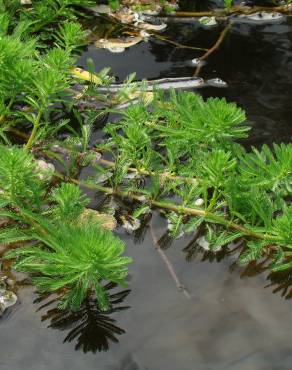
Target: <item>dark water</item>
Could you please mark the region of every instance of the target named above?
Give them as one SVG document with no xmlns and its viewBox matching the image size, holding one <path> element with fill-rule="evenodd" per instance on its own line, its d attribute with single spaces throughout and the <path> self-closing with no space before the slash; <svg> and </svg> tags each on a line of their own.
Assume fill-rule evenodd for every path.
<svg viewBox="0 0 292 370">
<path fill-rule="evenodd" d="M 180 238 L 166 252 L 179 278 L 190 294 L 189 299 L 177 289 L 165 265 L 153 245 L 151 234 L 147 232 L 142 243 L 134 243 L 134 238 L 120 229 L 118 233 L 126 242 L 128 255 L 132 256 L 134 261 L 130 268 L 129 287 L 131 291 L 124 301 L 116 305 L 116 311 L 108 315 L 100 315 L 90 303 L 75 315 L 58 316 L 53 310 L 46 318 L 47 311 L 53 309 L 54 304 L 35 311 L 44 303 L 32 303 L 36 297 L 30 287 L 19 289 L 19 304 L 6 313 L 0 322 L 1 326 L 0 369 L 7 370 L 180 370 L 290 370 L 292 366 L 291 334 L 292 330 L 292 302 L 283 298 L 280 293 L 289 293 L 289 281 L 280 281 L 272 287 L 264 287 L 271 282 L 262 266 L 245 270 L 235 265 L 236 255 L 203 256 L 202 251 L 188 263 L 183 249 L 190 240 Z M 235 23 L 220 50 L 209 59 L 201 74 L 205 78 L 220 77 L 228 83 L 228 89 L 204 89 L 199 91 L 205 96 L 224 96 L 227 100 L 236 102 L 246 110 L 249 124 L 254 128 L 248 144 L 257 145 L 274 142 L 291 141 L 292 129 L 291 117 L 292 111 L 291 97 L 292 89 L 292 19 L 285 19 L 272 24 L 258 25 Z M 149 42 L 134 46 L 122 54 L 111 54 L 105 50 L 97 50 L 91 45 L 79 61 L 83 66 L 89 56 L 94 59 L 97 70 L 109 65 L 120 80 L 136 70 L 138 79 L 174 76 L 190 76 L 195 70 L 188 62 L 201 53 L 183 49 L 178 49 L 152 37 Z M 216 41 L 222 26 L 209 30 L 201 29 L 196 23 L 184 22 L 179 24 L 171 23 L 165 34 L 178 42 L 201 47 L 208 47 Z M 165 222 L 156 214 L 151 221 L 156 237 L 161 237 L 165 228 Z M 46 329 L 53 315 L 55 329 Z M 272 293 L 277 287 L 282 289 L 276 294 Z"/>
<path fill-rule="evenodd" d="M 246 23 L 235 21 L 221 48 L 208 59 L 208 63 L 203 69 L 201 75 L 205 79 L 219 77 L 228 83 L 229 87 L 225 89 L 206 88 L 199 91 L 205 96 L 219 96 L 235 102 L 246 110 L 249 123 L 253 127 L 252 136 L 248 144 L 256 145 L 275 142 L 290 142 L 292 137 L 292 124 L 291 120 L 292 108 L 291 100 L 292 90 L 292 16 L 272 23 L 260 24 Z M 112 69 L 112 73 L 120 79 L 124 79 L 129 74 L 135 71 L 138 79 L 146 78 L 151 79 L 174 76 L 191 76 L 195 69 L 189 62 L 194 58 L 200 56 L 203 52 L 176 48 L 172 45 L 156 38 L 151 38 L 148 43 L 141 43 L 120 54 L 113 54 L 106 50 L 96 49 L 93 44 L 79 61 L 85 68 L 87 57 L 93 57 L 98 72 L 108 64 Z M 182 44 L 191 46 L 208 48 L 215 43 L 225 25 L 219 25 L 208 29 L 198 26 L 198 22 L 192 22 L 170 23 L 165 35 Z"/>
</svg>

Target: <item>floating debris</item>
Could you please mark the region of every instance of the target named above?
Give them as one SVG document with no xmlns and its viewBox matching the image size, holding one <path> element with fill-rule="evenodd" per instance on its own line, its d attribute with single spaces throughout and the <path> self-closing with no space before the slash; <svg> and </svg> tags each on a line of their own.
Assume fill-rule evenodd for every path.
<svg viewBox="0 0 292 370">
<path fill-rule="evenodd" d="M 202 236 L 197 239 L 197 243 L 200 247 L 206 251 L 210 251 L 210 243 L 206 240 L 205 236 Z"/>
<path fill-rule="evenodd" d="M 199 206 L 200 207 L 204 205 L 204 200 L 201 198 L 197 198 L 199 199 L 196 199 L 195 203 L 194 201 L 195 206 Z"/>
<path fill-rule="evenodd" d="M 196 66 L 202 66 L 206 64 L 206 62 L 202 60 L 199 59 L 201 58 L 195 58 L 191 60 L 191 65 Z"/>
<path fill-rule="evenodd" d="M 138 218 L 134 218 L 128 215 L 129 216 L 122 216 L 121 219 L 123 228 L 129 233 L 131 233 L 134 231 L 135 231 L 140 228 L 141 224 L 140 220 Z"/>
<path fill-rule="evenodd" d="M 144 106 L 147 106 L 153 101 L 154 97 L 154 93 L 152 92 L 137 91 L 136 93 L 129 94 L 128 99 L 128 100 L 119 104 L 114 107 L 117 109 L 124 109 L 131 105 L 138 104 L 139 102 L 143 102 Z"/>
<path fill-rule="evenodd" d="M 124 51 L 125 51 L 125 49 L 130 47 L 139 43 L 143 40 L 143 36 L 135 36 L 133 37 L 118 38 L 112 39 L 103 39 L 103 38 L 95 42 L 95 46 L 98 48 L 103 48 L 108 50 L 114 53 L 120 53 Z"/>
<path fill-rule="evenodd" d="M 98 14 L 110 14 L 112 10 L 111 10 L 110 6 L 109 6 L 105 4 L 99 4 L 101 5 L 97 5 L 93 7 L 89 7 L 85 8 L 92 12 Z"/>
<path fill-rule="evenodd" d="M 208 17 L 204 16 L 204 17 L 199 18 L 199 22 L 203 25 L 208 27 L 211 26 L 217 25 L 217 22 L 215 17 L 214 16 L 212 17 Z"/>
<path fill-rule="evenodd" d="M 204 81 L 202 78 L 198 77 L 194 77 L 188 78 L 190 77 L 187 77 L 183 78 L 169 78 L 158 80 L 156 80 L 152 87 L 153 90 L 155 88 L 164 90 L 175 89 L 185 89 L 201 87 L 204 85 Z"/>
<path fill-rule="evenodd" d="M 123 47 L 109 47 L 107 48 L 110 52 L 115 53 L 121 53 L 125 51 L 125 48 Z"/>
<path fill-rule="evenodd" d="M 144 40 L 148 41 L 148 39 L 151 35 L 151 34 L 144 30 L 141 30 L 140 32 L 141 38 L 142 36 Z"/>
<path fill-rule="evenodd" d="M 134 25 L 137 27 L 144 30 L 151 31 L 161 31 L 165 29 L 166 29 L 167 26 L 166 23 L 158 21 L 151 23 L 146 22 L 139 20 L 134 23 Z"/>
<path fill-rule="evenodd" d="M 102 156 L 101 153 L 97 152 L 95 152 L 93 158 L 92 158 L 90 163 L 92 164 L 90 165 L 97 165 L 99 163 Z"/>
<path fill-rule="evenodd" d="M 214 78 L 212 79 L 208 79 L 206 82 L 207 85 L 214 87 L 226 87 L 228 86 L 226 82 L 219 78 Z"/>
<path fill-rule="evenodd" d="M 17 297 L 15 293 L 7 289 L 7 284 L 6 286 L 5 280 L 8 278 L 6 277 L 1 277 L 0 282 L 0 317 L 2 316 L 4 312 L 7 308 L 12 306 L 16 304 L 17 300 Z"/>
<path fill-rule="evenodd" d="M 168 1 L 167 5 L 168 9 L 172 10 L 170 11 L 174 11 L 178 9 L 179 9 L 179 5 L 177 1 L 177 3 L 169 3 Z"/>
<path fill-rule="evenodd" d="M 182 77 L 178 78 L 166 78 L 149 81 L 147 81 L 147 86 L 145 87 L 145 91 L 152 91 L 156 89 L 166 90 L 173 89 L 183 89 L 196 88 L 201 87 L 205 85 L 205 83 L 203 79 L 199 77 Z M 122 89 L 129 86 L 128 84 L 113 84 L 106 87 L 101 87 L 97 89 L 100 92 L 117 92 Z M 137 86 L 135 87 L 139 88 L 139 82 L 137 82 Z"/>
<path fill-rule="evenodd" d="M 75 68 L 71 68 L 70 71 L 74 77 L 75 77 L 82 80 L 97 84 L 98 85 L 102 84 L 102 80 L 96 75 L 80 68 L 74 67 Z"/>
<path fill-rule="evenodd" d="M 36 160 L 36 171 L 38 174 L 39 179 L 45 181 L 49 181 L 51 180 L 53 176 L 55 171 L 55 167 L 54 165 L 43 160 Z"/>
<path fill-rule="evenodd" d="M 133 23 L 137 17 L 136 13 L 135 13 L 130 9 L 126 8 L 122 8 L 122 9 L 113 13 L 110 13 L 110 16 L 118 20 L 122 23 L 127 24 Z"/>
<path fill-rule="evenodd" d="M 133 173 L 129 173 L 125 174 L 124 179 L 130 179 L 128 180 L 134 179 L 140 175 L 136 172 L 131 172 Z"/>
<path fill-rule="evenodd" d="M 242 20 L 258 22 L 265 22 L 276 21 L 283 18 L 284 17 L 283 14 L 275 12 L 271 12 L 261 11 L 263 12 L 259 12 L 251 14 L 245 15 L 243 14 L 238 16 L 237 18 Z"/>
<path fill-rule="evenodd" d="M 111 176 L 112 178 L 113 173 L 110 172 L 106 172 L 108 173 L 100 174 L 96 180 L 95 178 L 95 183 L 98 184 L 100 184 L 106 182 Z"/>
<path fill-rule="evenodd" d="M 108 230 L 114 230 L 116 227 L 116 219 L 111 215 L 105 213 L 101 213 L 95 210 L 87 208 L 83 212 L 79 217 L 78 222 L 78 224 L 83 225 L 81 224 L 86 224 L 89 222 L 91 222 L 99 224 L 104 228 Z"/>
<path fill-rule="evenodd" d="M 151 16 L 155 16 L 159 15 L 160 11 L 161 13 L 162 7 L 158 5 L 154 8 L 156 9 L 146 9 L 141 11 L 141 14 L 144 15 Z"/>
</svg>

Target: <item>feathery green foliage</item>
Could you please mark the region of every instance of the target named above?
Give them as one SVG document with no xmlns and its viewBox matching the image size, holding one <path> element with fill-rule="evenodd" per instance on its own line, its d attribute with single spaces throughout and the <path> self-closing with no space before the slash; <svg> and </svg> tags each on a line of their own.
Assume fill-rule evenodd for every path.
<svg viewBox="0 0 292 370">
<path fill-rule="evenodd" d="M 90 137 L 93 125 L 98 116 L 95 112 L 79 112 L 73 109 L 71 86 L 76 83 L 69 72 L 75 62 L 79 47 L 83 45 L 86 35 L 76 18 L 83 6 L 90 6 L 93 2 L 85 0 L 33 0 L 31 6 L 26 7 L 17 0 L 8 1 L 0 0 L 0 137 L 7 146 L 0 146 L 0 216 L 9 220 L 0 231 L 0 242 L 8 244 L 21 242 L 21 247 L 9 252 L 5 257 L 15 259 L 14 268 L 32 274 L 33 281 L 40 291 L 59 291 L 63 296 L 61 307 L 79 308 L 87 295 L 94 292 L 101 309 L 108 309 L 108 296 L 103 287 L 104 280 L 124 285 L 130 258 L 121 256 L 125 249 L 123 243 L 91 219 L 81 221 L 89 201 L 75 184 L 54 182 L 43 174 L 30 150 L 38 156 L 53 155 L 64 167 L 69 181 L 78 183 L 75 177 L 81 168 L 90 167 L 95 170 L 93 178 L 86 179 L 89 186 L 106 193 L 126 197 L 141 203 L 132 211 L 134 219 L 151 212 L 153 206 L 164 209 L 170 236 L 174 238 L 187 233 L 198 233 L 201 244 L 214 252 L 239 239 L 244 239 L 246 244 L 240 260 L 247 262 L 269 255 L 271 269 L 276 271 L 292 268 L 292 209 L 291 205 L 292 163 L 292 144 L 282 144 L 246 151 L 237 141 L 248 137 L 249 126 L 244 125 L 245 115 L 243 110 L 224 99 L 212 98 L 205 100 L 197 94 L 172 92 L 167 96 L 158 90 L 151 105 L 146 107 L 143 102 L 132 106 L 122 112 L 120 121 L 108 124 L 104 130 L 108 137 L 96 148 L 112 154 L 112 163 L 104 167 L 95 150 L 90 150 Z M 32 131 L 24 148 L 10 145 L 7 132 L 12 129 L 27 129 L 28 124 Z M 68 119 L 57 122 L 51 118 L 61 104 L 64 109 L 74 113 L 81 129 L 73 130 Z M 117 94 L 118 99 L 135 90 L 137 86 L 131 83 L 133 75 L 128 78 L 126 88 Z M 66 126 L 72 135 L 65 140 L 55 138 L 58 130 Z M 96 98 L 99 94 L 91 83 L 87 92 Z M 53 151 L 54 143 L 63 149 L 57 154 Z M 109 82 L 107 72 L 103 71 L 101 80 Z M 232 3 L 226 0 L 226 7 Z"/>
<path fill-rule="evenodd" d="M 94 2 L 89 0 L 32 0 L 32 4 L 28 6 L 23 5 L 19 0 L 12 0 L 10 1 L 0 0 L 0 10 L 5 14 L 7 29 L 13 28 L 19 24 L 19 22 L 25 22 L 27 25 L 27 31 L 30 33 L 34 33 L 42 31 L 42 38 L 49 38 L 52 31 L 57 23 L 65 20 L 68 21 L 77 21 L 77 16 L 81 16 L 84 14 L 79 10 L 83 7 L 88 7 L 94 5 Z"/>
<path fill-rule="evenodd" d="M 0 201 L 17 207 L 24 207 L 29 205 L 32 209 L 36 209 L 40 207 L 44 189 L 44 184 L 38 176 L 36 164 L 30 154 L 26 152 L 21 148 L 16 148 L 18 147 L 11 148 L 0 146 Z"/>
<path fill-rule="evenodd" d="M 62 183 L 60 187 L 54 189 L 52 193 L 51 200 L 56 204 L 52 209 L 55 219 L 59 220 L 64 222 L 71 223 L 77 220 L 84 210 L 84 206 L 88 205 L 89 201 L 83 194 L 82 196 L 81 190 L 76 186 L 72 184 L 66 183 Z"/>
<path fill-rule="evenodd" d="M 27 29 L 19 24 L 12 34 L 6 34 L 1 37 L 0 42 L 0 99 L 2 103 L 0 107 L 0 113 L 2 117 L 10 116 L 11 120 L 7 124 L 8 128 L 12 126 L 30 123 L 34 127 L 31 136 L 27 144 L 28 150 L 38 138 L 44 139 L 50 130 L 50 115 L 54 104 L 65 101 L 68 94 L 66 91 L 73 82 L 69 69 L 74 64 L 75 58 L 73 52 L 85 38 L 85 34 L 78 23 L 66 22 L 55 33 L 57 43 L 55 47 L 50 49 L 45 53 L 40 53 L 38 49 L 38 39 L 29 37 L 27 33 Z M 26 108 L 23 110 L 14 110 L 13 107 L 16 103 Z"/>
<path fill-rule="evenodd" d="M 272 149 L 265 145 L 259 150 L 254 148 L 248 153 L 235 140 L 247 137 L 248 128 L 242 124 L 246 116 L 241 109 L 223 99 L 208 99 L 205 103 L 201 97 L 191 93 L 178 93 L 172 92 L 169 100 L 161 93 L 148 110 L 142 104 L 128 108 L 122 115 L 122 119 L 118 122 L 108 124 L 104 130 L 111 136 L 108 141 L 115 159 L 115 170 L 109 181 L 115 189 L 119 185 L 125 194 L 143 194 L 150 204 L 154 201 L 163 206 L 170 196 L 174 196 L 181 201 L 177 208 L 178 216 L 171 213 L 167 216 L 171 225 L 171 236 L 177 236 L 184 232 L 193 232 L 200 225 L 210 249 L 217 249 L 241 237 L 256 239 L 247 243 L 247 248 L 242 257 L 242 262 L 258 258 L 270 251 L 272 259 L 271 268 L 275 269 L 285 265 L 282 261 L 289 259 L 289 252 L 292 241 L 290 231 L 291 215 L 289 201 L 291 194 L 292 172 L 292 144 L 275 144 Z M 126 175 L 130 167 L 135 167 L 138 173 L 148 174 L 151 179 L 141 187 L 140 183 L 126 180 Z M 181 215 L 184 209 L 192 209 L 199 214 L 195 219 Z"/>
<path fill-rule="evenodd" d="M 39 175 L 37 166 L 33 156 L 22 148 L 0 146 L 0 216 L 5 216 L 11 220 L 11 224 L 0 231 L 0 241 L 6 244 L 29 241 L 37 245 L 19 248 L 8 253 L 5 258 L 15 258 L 14 266 L 18 271 L 33 273 L 33 282 L 40 291 L 54 291 L 60 289 L 65 289 L 61 307 L 67 307 L 78 308 L 90 291 L 94 290 L 101 309 L 105 310 L 109 307 L 107 295 L 100 282 L 106 281 L 124 285 L 124 280 L 127 274 L 127 265 L 132 259 L 120 255 L 124 252 L 124 244 L 110 232 L 105 230 L 95 222 L 79 223 L 79 218 L 88 203 L 87 199 L 76 185 L 63 183 L 52 191 L 51 196 L 46 190 L 47 185 Z M 41 208 L 45 206 L 50 206 L 48 210 Z"/>
<path fill-rule="evenodd" d="M 86 297 L 88 292 L 94 290 L 99 304 L 102 310 L 108 310 L 108 296 L 100 282 L 109 281 L 125 286 L 125 278 L 127 274 L 127 265 L 131 262 L 131 258 L 121 256 L 124 251 L 124 244 L 110 232 L 100 228 L 95 224 L 79 225 L 54 221 L 54 223 L 48 222 L 44 218 L 23 212 L 36 224 L 30 232 L 31 238 L 41 243 L 37 246 L 20 248 L 7 253 L 6 258 L 15 258 L 14 267 L 19 271 L 33 273 L 33 282 L 40 292 L 54 291 L 64 288 L 65 290 L 60 307 L 65 308 L 70 307 L 74 309 L 78 309 Z"/>
</svg>

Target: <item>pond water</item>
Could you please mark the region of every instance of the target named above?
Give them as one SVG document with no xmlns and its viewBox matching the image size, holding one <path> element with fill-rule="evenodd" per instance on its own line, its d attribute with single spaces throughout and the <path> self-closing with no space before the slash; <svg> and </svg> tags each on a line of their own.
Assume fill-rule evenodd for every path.
<svg viewBox="0 0 292 370">
<path fill-rule="evenodd" d="M 186 254 L 183 250 L 191 241 L 186 238 L 178 239 L 165 251 L 177 275 L 188 291 L 189 297 L 178 291 L 163 261 L 154 246 L 152 236 L 159 238 L 164 234 L 166 222 L 156 212 L 151 219 L 152 233 L 130 235 L 120 228 L 116 232 L 127 244 L 126 253 L 134 258 L 130 267 L 129 284 L 130 294 L 123 300 L 123 295 L 117 297 L 121 302 L 117 304 L 115 312 L 102 315 L 88 302 L 80 313 L 59 315 L 53 310 L 55 303 L 39 308 L 52 298 L 38 303 L 33 303 L 37 297 L 30 285 L 18 289 L 19 303 L 6 312 L 0 321 L 1 331 L 0 370 L 79 370 L 83 368 L 89 370 L 290 370 L 292 361 L 291 341 L 292 323 L 292 303 L 280 294 L 289 296 L 290 276 L 276 280 L 265 272 L 264 266 L 255 266 L 245 269 L 235 264 L 236 254 L 220 253 L 214 256 L 199 252 L 190 260 L 186 260 Z M 246 110 L 249 124 L 253 127 L 252 134 L 246 145 L 258 145 L 275 142 L 290 142 L 292 134 L 291 114 L 292 76 L 292 17 L 268 24 L 250 24 L 236 21 L 218 52 L 208 59 L 208 64 L 202 69 L 201 76 L 205 78 L 220 77 L 229 84 L 227 89 L 204 88 L 199 91 L 204 97 L 219 96 L 235 102 Z M 189 61 L 201 53 L 177 48 L 156 38 L 151 38 L 148 43 L 141 43 L 120 54 L 115 54 L 89 46 L 80 59 L 79 64 L 85 67 L 87 57 L 93 57 L 97 71 L 110 65 L 114 75 L 121 80 L 135 70 L 139 79 L 146 78 L 151 79 L 173 76 L 191 76 L 195 69 Z M 195 22 L 185 21 L 180 23 L 170 22 L 164 34 L 179 43 L 201 47 L 210 47 L 216 40 L 223 27 L 219 26 L 208 30 L 202 28 Z M 53 328 L 47 329 L 53 316 Z M 272 283 L 272 287 L 264 287 Z"/>
</svg>

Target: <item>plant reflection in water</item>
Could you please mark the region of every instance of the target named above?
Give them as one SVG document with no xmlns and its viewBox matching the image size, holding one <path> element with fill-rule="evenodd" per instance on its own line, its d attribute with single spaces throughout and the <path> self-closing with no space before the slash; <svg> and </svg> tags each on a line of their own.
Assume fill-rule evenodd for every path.
<svg viewBox="0 0 292 370">
<path fill-rule="evenodd" d="M 131 290 L 126 290 L 109 294 L 110 304 L 110 308 L 107 312 L 101 311 L 93 296 L 89 296 L 82 305 L 79 310 L 73 311 L 68 309 L 64 310 L 57 309 L 58 297 L 47 294 L 39 296 L 34 303 L 43 303 L 37 310 L 42 311 L 53 305 L 55 306 L 41 316 L 42 321 L 50 321 L 49 328 L 57 329 L 68 332 L 63 342 L 75 342 L 75 349 L 87 352 L 108 351 L 111 342 L 118 343 L 119 341 L 118 336 L 123 335 L 126 331 L 116 325 L 116 320 L 109 316 L 116 312 L 128 309 L 130 307 L 120 305 L 128 295 Z M 104 287 L 109 291 L 113 289 L 117 286 L 111 282 Z"/>
</svg>

